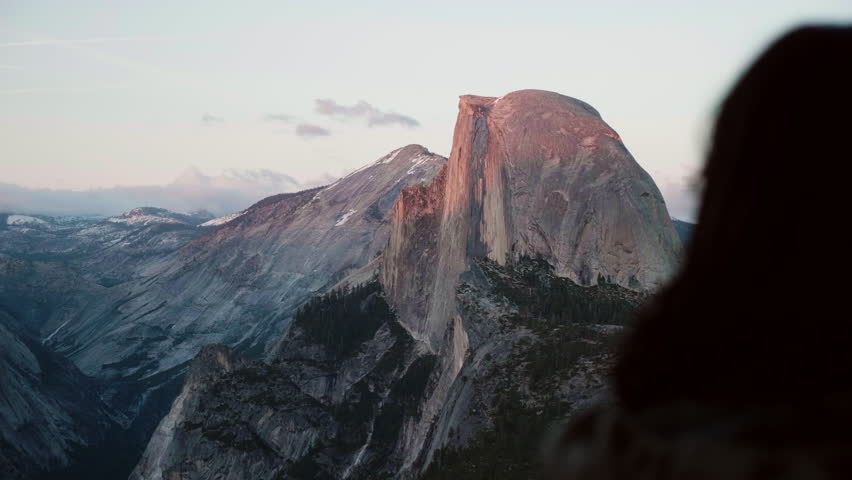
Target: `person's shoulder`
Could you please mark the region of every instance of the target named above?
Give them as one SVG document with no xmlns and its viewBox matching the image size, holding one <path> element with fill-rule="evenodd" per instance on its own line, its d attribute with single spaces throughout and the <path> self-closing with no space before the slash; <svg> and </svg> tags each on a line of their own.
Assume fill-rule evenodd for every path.
<svg viewBox="0 0 852 480">
<path fill-rule="evenodd" d="M 802 438 L 792 442 L 767 440 L 762 434 L 783 433 L 786 427 L 793 431 L 801 416 L 808 412 L 784 410 L 772 411 L 733 411 L 685 403 L 636 413 L 628 412 L 614 405 L 597 407 L 577 414 L 546 449 L 544 479 L 620 480 L 625 479 L 754 480 L 762 478 L 785 479 L 813 478 L 818 479 L 844 479 L 852 469 L 852 458 L 848 454 L 852 441 L 825 442 L 818 438 Z"/>
</svg>

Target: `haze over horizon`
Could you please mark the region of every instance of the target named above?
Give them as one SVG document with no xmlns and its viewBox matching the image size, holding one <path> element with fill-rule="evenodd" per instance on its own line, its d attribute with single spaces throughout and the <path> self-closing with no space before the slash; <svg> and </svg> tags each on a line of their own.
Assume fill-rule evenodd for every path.
<svg viewBox="0 0 852 480">
<path fill-rule="evenodd" d="M 441 2 L 409 6 L 390 2 L 336 3 L 334 7 L 294 2 L 259 2 L 246 6 L 215 2 L 149 2 L 133 5 L 91 1 L 68 3 L 0 0 L 0 172 L 0 181 L 26 187 L 82 190 L 115 186 L 166 185 L 192 164 L 209 176 L 227 169 L 266 169 L 301 179 L 344 174 L 401 146 L 416 143 L 448 156 L 459 94 L 497 96 L 527 88 L 551 90 L 589 102 L 618 133 L 637 161 L 652 175 L 665 196 L 673 217 L 693 219 L 691 185 L 701 164 L 706 135 L 716 105 L 742 69 L 779 33 L 801 22 L 849 20 L 852 8 L 846 1 L 723 2 L 697 7 L 671 1 L 636 4 L 615 1 L 599 5 L 549 1 L 525 3 L 523 11 L 510 2 Z"/>
<path fill-rule="evenodd" d="M 841 215 L 844 178 L 815 167 L 846 156 L 842 132 L 852 128 L 852 0 L 722 0 L 698 7 L 679 1 L 434 0 L 429 2 L 252 0 L 111 1 L 0 0 L 0 480 L 63 479 L 137 480 L 279 478 L 434 480 L 619 478 L 702 475 L 710 480 L 808 472 L 821 478 L 852 477 L 850 384 L 842 381 L 852 357 L 843 340 L 852 334 L 832 303 L 843 284 L 834 267 L 843 241 L 805 226 L 830 224 Z"/>
</svg>

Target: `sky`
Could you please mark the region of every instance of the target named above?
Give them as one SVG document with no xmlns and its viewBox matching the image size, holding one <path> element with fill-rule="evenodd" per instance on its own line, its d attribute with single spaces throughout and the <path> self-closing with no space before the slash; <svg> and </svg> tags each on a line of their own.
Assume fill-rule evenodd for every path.
<svg viewBox="0 0 852 480">
<path fill-rule="evenodd" d="M 498 96 L 529 87 L 554 91 L 589 102 L 618 133 L 635 158 L 656 179 L 674 216 L 690 219 L 694 215 L 692 194 L 716 107 L 736 77 L 774 37 L 800 22 L 852 22 L 852 2 L 845 0 L 772 0 L 695 2 L 673 1 L 409 1 L 131 1 L 0 0 L 0 181 L 28 187 L 78 190 L 125 185 L 166 185 L 191 165 L 212 176 L 226 169 L 269 169 L 308 181 L 323 174 L 341 175 L 406 144 L 417 143 L 446 156 L 450 150 L 459 94 Z"/>
</svg>

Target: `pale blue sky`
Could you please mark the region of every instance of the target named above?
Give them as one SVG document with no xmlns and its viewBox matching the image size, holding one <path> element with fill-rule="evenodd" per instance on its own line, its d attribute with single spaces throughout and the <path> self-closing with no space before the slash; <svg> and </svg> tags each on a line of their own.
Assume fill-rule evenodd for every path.
<svg viewBox="0 0 852 480">
<path fill-rule="evenodd" d="M 75 188 L 167 183 L 191 164 L 212 175 L 226 168 L 266 168 L 303 178 L 353 169 L 407 143 L 419 143 L 443 155 L 449 150 L 459 94 L 500 95 L 526 87 L 552 90 L 590 102 L 620 134 L 635 157 L 656 179 L 676 214 L 687 208 L 682 196 L 687 180 L 700 165 L 706 133 L 714 108 L 739 71 L 775 36 L 801 21 L 852 21 L 851 1 L 714 1 L 698 7 L 683 1 L 439 1 L 253 2 L 0 0 L 0 181 L 34 187 Z M 349 107 L 362 99 L 383 113 L 395 112 L 418 120 L 419 127 L 397 124 L 368 126 L 366 119 L 321 115 L 315 109 L 315 99 L 330 99 Z M 299 136 L 299 123 L 325 128 L 331 135 Z M 269 121 L 267 115 L 289 116 L 290 122 Z"/>
</svg>

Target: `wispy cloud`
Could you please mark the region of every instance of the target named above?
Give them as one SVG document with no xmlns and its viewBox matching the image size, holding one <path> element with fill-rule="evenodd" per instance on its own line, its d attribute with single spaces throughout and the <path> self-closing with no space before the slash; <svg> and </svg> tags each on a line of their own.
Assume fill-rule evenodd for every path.
<svg viewBox="0 0 852 480">
<path fill-rule="evenodd" d="M 128 86 L 116 86 L 104 85 L 102 86 L 70 87 L 43 87 L 25 88 L 0 90 L 0 95 L 36 94 L 37 93 L 80 93 L 101 91 L 108 90 L 126 90 L 132 88 Z"/>
<path fill-rule="evenodd" d="M 201 123 L 206 126 L 212 126 L 224 122 L 224 118 L 207 113 L 205 113 L 201 119 Z"/>
<path fill-rule="evenodd" d="M 80 39 L 55 39 L 49 38 L 34 40 L 0 43 L 0 48 L 22 47 L 41 46 L 66 45 L 72 45 L 93 44 L 118 42 L 152 41 L 167 40 L 177 37 L 171 36 L 141 36 L 139 37 L 100 37 Z"/>
<path fill-rule="evenodd" d="M 322 127 L 311 124 L 303 123 L 296 126 L 296 135 L 307 138 L 322 137 L 331 135 L 330 131 Z"/>
<path fill-rule="evenodd" d="M 368 125 L 373 126 L 379 126 L 384 125 L 397 124 L 409 127 L 414 127 L 419 126 L 419 122 L 413 118 L 408 116 L 390 112 L 392 113 L 383 113 L 379 115 L 372 115 L 368 117 Z"/>
<path fill-rule="evenodd" d="M 369 127 L 397 124 L 408 127 L 416 127 L 421 124 L 415 119 L 409 116 L 393 112 L 386 112 L 381 110 L 362 100 L 351 106 L 342 105 L 331 99 L 315 99 L 315 111 L 322 115 L 334 116 L 338 115 L 344 118 L 365 118 Z"/>
<path fill-rule="evenodd" d="M 278 114 L 267 114 L 263 116 L 263 120 L 268 123 L 287 124 L 291 124 L 299 122 L 292 131 L 288 126 L 277 131 L 284 132 L 291 132 L 298 136 L 305 138 L 325 137 L 332 135 L 331 131 L 318 125 L 301 122 L 298 117 L 290 115 L 277 113 Z"/>
<path fill-rule="evenodd" d="M 263 118 L 264 121 L 268 122 L 289 123 L 293 121 L 294 117 L 284 114 L 266 114 Z"/>
<path fill-rule="evenodd" d="M 0 23 L 0 30 L 17 36 L 32 39 L 13 42 L 0 43 L 0 49 L 5 48 L 39 46 L 55 46 L 59 49 L 88 57 L 96 61 L 155 79 L 159 83 L 177 86 L 199 90 L 210 89 L 207 83 L 187 75 L 165 70 L 131 58 L 103 51 L 97 49 L 98 44 L 114 42 L 163 41 L 179 39 L 183 40 L 195 38 L 191 35 L 172 35 L 117 37 L 96 37 L 81 39 L 61 39 L 53 38 L 45 34 L 33 32 L 23 32 L 16 29 L 9 29 Z M 42 90 L 33 88 L 22 87 L 13 91 L 9 90 L 6 94 L 46 92 L 77 92 L 85 89 L 72 87 L 59 87 Z M 91 90 L 99 90 L 104 88 L 98 87 Z M 146 85 L 152 84 L 149 80 Z"/>
</svg>

